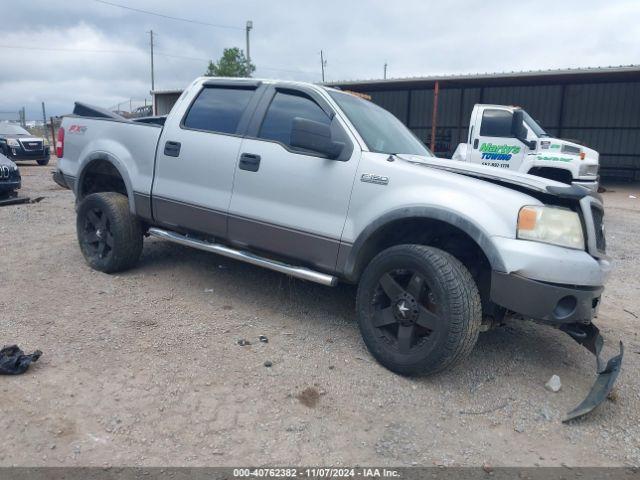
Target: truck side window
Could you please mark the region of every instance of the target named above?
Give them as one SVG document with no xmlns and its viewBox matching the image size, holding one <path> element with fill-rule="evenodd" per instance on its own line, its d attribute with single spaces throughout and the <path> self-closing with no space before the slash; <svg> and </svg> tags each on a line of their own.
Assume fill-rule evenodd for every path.
<svg viewBox="0 0 640 480">
<path fill-rule="evenodd" d="M 486 109 L 483 113 L 482 122 L 480 132 L 480 136 L 497 137 L 512 137 L 511 127 L 512 123 L 512 113 L 506 110 Z"/>
<path fill-rule="evenodd" d="M 313 101 L 305 96 L 285 93 L 277 92 L 268 109 L 259 132 L 259 138 L 278 141 L 290 147 L 290 142 L 292 122 L 295 117 L 299 117 L 325 123 L 328 125 L 331 123 L 330 119 L 324 111 Z"/>
<path fill-rule="evenodd" d="M 236 133 L 239 122 L 255 90 L 250 89 L 211 88 L 204 88 L 191 106 L 182 124 L 186 128 L 230 134 Z"/>
</svg>

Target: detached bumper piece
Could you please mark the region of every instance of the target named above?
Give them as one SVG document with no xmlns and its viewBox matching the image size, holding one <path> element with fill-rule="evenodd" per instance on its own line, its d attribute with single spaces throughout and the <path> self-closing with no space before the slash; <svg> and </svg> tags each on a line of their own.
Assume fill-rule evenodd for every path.
<svg viewBox="0 0 640 480">
<path fill-rule="evenodd" d="M 586 398 L 577 406 L 567 414 L 563 421 L 565 423 L 583 416 L 591 412 L 605 400 L 611 391 L 621 369 L 624 348 L 622 342 L 620 342 L 620 353 L 607 361 L 606 365 L 604 365 L 600 355 L 604 342 L 603 338 L 596 326 L 592 324 L 587 325 L 577 324 L 565 324 L 559 328 L 566 333 L 578 343 L 582 345 L 588 350 L 595 355 L 598 375 Z"/>
<path fill-rule="evenodd" d="M 0 199 L 0 207 L 3 206 L 17 205 L 20 204 L 28 203 L 31 201 L 30 197 L 18 197 L 16 192 L 15 195 L 11 195 L 7 197 L 1 198 Z"/>
</svg>

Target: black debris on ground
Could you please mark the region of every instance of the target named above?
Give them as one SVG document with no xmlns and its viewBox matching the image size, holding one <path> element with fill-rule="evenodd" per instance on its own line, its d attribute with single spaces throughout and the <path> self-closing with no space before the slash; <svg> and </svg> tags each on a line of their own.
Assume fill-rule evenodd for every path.
<svg viewBox="0 0 640 480">
<path fill-rule="evenodd" d="M 0 351 L 0 374 L 9 375 L 16 375 L 24 373 L 29 367 L 32 362 L 36 362 L 42 354 L 41 350 L 37 350 L 31 354 L 27 355 L 16 345 L 11 345 L 13 346 L 3 347 Z"/>
</svg>

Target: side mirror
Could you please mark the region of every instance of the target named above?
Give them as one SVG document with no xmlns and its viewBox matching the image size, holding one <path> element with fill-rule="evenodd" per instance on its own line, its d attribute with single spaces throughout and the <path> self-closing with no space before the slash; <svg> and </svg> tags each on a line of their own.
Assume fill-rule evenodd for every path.
<svg viewBox="0 0 640 480">
<path fill-rule="evenodd" d="M 291 146 L 319 153 L 326 155 L 330 159 L 337 159 L 343 151 L 345 145 L 341 142 L 334 141 L 332 137 L 330 125 L 312 120 L 299 117 L 295 117 L 292 124 L 291 139 Z"/>
<path fill-rule="evenodd" d="M 536 147 L 536 141 L 527 141 L 527 129 L 524 122 L 524 112 L 521 110 L 514 110 L 512 120 L 511 131 L 512 135 L 523 143 L 531 149 L 534 150 Z"/>
</svg>

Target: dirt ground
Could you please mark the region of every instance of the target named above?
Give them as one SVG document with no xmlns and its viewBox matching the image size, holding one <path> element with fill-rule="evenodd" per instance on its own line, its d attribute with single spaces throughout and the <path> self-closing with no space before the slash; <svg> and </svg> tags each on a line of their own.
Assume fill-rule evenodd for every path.
<svg viewBox="0 0 640 480">
<path fill-rule="evenodd" d="M 366 352 L 354 318 L 354 288 L 341 286 L 333 289 L 291 279 L 280 274 L 161 241 L 147 239 L 139 267 L 123 274 L 108 275 L 92 271 L 84 262 L 76 242 L 73 197 L 50 180 L 55 161 L 45 168 L 23 163 L 23 194 L 45 199 L 30 205 L 0 207 L 0 344 L 17 344 L 26 350 L 41 349 L 45 354 L 24 376 L 0 377 L 0 466 L 155 465 L 195 466 L 206 465 L 475 465 L 640 465 L 640 338 L 637 334 L 640 314 L 640 185 L 613 185 L 605 195 L 609 250 L 615 263 L 597 322 L 606 337 L 606 357 L 613 355 L 618 339 L 625 341 L 626 353 L 615 396 L 590 416 L 567 426 L 559 420 L 585 396 L 594 378 L 594 358 L 560 331 L 528 322 L 510 322 L 508 326 L 482 335 L 470 359 L 455 369 L 431 378 L 407 379 L 384 370 Z M 543 385 L 554 373 L 560 376 L 563 388 L 557 393 L 548 392 Z M 246 338 L 252 345 L 238 346 L 237 340 Z"/>
</svg>

